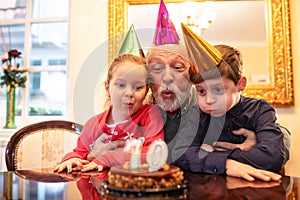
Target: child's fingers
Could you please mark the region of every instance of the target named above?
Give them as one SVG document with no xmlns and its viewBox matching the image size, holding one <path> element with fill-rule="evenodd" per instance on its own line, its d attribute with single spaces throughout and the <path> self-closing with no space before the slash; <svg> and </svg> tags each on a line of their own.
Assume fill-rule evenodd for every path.
<svg viewBox="0 0 300 200">
<path fill-rule="evenodd" d="M 282 176 L 278 174 L 268 171 L 263 171 L 262 173 L 266 176 L 270 177 L 271 180 L 276 181 L 281 181 Z"/>
<path fill-rule="evenodd" d="M 80 170 L 82 169 L 83 165 L 85 165 L 89 163 L 89 161 L 77 158 L 72 158 L 74 159 L 71 159 L 60 164 L 54 167 L 54 171 L 58 172 L 62 172 L 63 170 L 67 168 L 67 172 L 70 172 Z"/>
<path fill-rule="evenodd" d="M 67 165 L 67 172 L 72 172 L 72 162 L 69 162 Z"/>
<path fill-rule="evenodd" d="M 93 170 L 97 168 L 97 166 L 93 165 L 87 165 L 83 166 L 84 167 L 80 170 L 83 172 L 85 172 Z"/>
<path fill-rule="evenodd" d="M 66 165 L 62 163 L 62 164 L 57 165 L 54 170 L 55 171 L 59 173 L 63 171 L 66 167 Z"/>
<path fill-rule="evenodd" d="M 80 171 L 82 168 L 82 166 L 76 166 L 71 169 L 74 171 Z"/>
<path fill-rule="evenodd" d="M 54 172 L 56 172 L 58 170 L 59 166 L 60 165 L 56 165 L 54 168 Z"/>
<path fill-rule="evenodd" d="M 82 159 L 80 160 L 81 164 L 83 164 L 84 165 L 90 163 L 88 160 L 84 160 Z"/>
<path fill-rule="evenodd" d="M 74 165 L 77 167 L 72 169 L 74 170 L 76 170 L 74 169 L 79 170 L 83 168 L 83 165 L 85 165 L 89 164 L 89 161 L 81 159 L 77 159 L 74 163 L 73 161 L 73 167 Z"/>
<path fill-rule="evenodd" d="M 103 171 L 103 166 L 102 165 L 98 165 L 98 169 L 99 173 L 101 171 Z"/>
<path fill-rule="evenodd" d="M 83 165 L 82 169 L 80 170 L 83 172 L 89 171 L 97 169 L 98 171 L 102 171 L 103 170 L 103 166 L 99 165 L 98 165 L 94 162 L 90 162 L 89 164 Z"/>
</svg>

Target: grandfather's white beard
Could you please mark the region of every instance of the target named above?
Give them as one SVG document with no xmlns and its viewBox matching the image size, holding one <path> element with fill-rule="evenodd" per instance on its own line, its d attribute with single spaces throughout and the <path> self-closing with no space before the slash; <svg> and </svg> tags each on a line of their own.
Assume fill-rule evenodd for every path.
<svg viewBox="0 0 300 200">
<path fill-rule="evenodd" d="M 188 98 L 190 94 L 190 91 L 191 87 L 189 87 L 184 91 L 179 90 L 178 87 L 177 87 L 173 85 L 168 85 L 170 86 L 166 87 L 161 86 L 158 89 L 156 93 L 153 93 L 153 97 L 155 98 L 155 102 L 164 110 L 167 112 L 172 112 L 178 110 L 182 105 Z M 176 98 L 174 99 L 164 99 L 161 94 L 163 90 L 167 90 L 165 89 L 171 90 L 176 96 Z"/>
</svg>

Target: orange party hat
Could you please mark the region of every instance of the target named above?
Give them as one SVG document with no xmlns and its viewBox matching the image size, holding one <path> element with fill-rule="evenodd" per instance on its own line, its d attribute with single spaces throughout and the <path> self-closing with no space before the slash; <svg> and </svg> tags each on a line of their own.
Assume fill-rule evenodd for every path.
<svg viewBox="0 0 300 200">
<path fill-rule="evenodd" d="M 185 44 L 188 54 L 190 61 L 196 68 L 194 68 L 195 72 L 197 73 L 201 73 L 209 70 L 215 67 L 220 63 L 222 59 L 222 55 L 221 54 L 218 50 L 203 39 L 182 23 L 181 23 L 184 39 Z"/>
</svg>

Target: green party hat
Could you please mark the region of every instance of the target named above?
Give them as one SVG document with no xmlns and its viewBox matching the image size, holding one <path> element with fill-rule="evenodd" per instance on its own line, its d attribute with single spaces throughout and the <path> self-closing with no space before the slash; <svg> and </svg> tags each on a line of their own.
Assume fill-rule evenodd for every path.
<svg viewBox="0 0 300 200">
<path fill-rule="evenodd" d="M 129 30 L 125 38 L 119 51 L 117 55 L 118 56 L 122 54 L 127 53 L 143 57 L 145 57 L 139 41 L 135 30 L 133 25 L 131 25 Z"/>
</svg>

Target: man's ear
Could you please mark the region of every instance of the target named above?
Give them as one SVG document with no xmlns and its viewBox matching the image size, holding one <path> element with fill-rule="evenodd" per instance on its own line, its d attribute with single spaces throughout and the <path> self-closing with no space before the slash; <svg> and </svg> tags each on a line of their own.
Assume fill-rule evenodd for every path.
<svg viewBox="0 0 300 200">
<path fill-rule="evenodd" d="M 242 76 L 238 82 L 238 87 L 240 91 L 243 91 L 245 88 L 247 84 L 247 78 L 244 76 Z"/>
<path fill-rule="evenodd" d="M 197 74 L 201 72 L 200 71 L 199 68 L 194 65 L 191 63 L 190 64 L 190 68 L 192 71 L 192 72 Z"/>
</svg>

